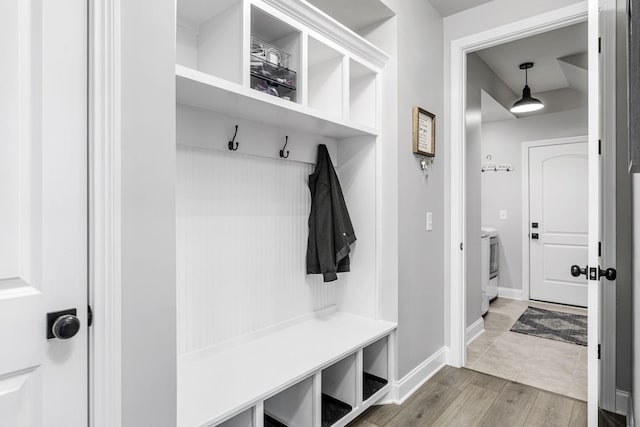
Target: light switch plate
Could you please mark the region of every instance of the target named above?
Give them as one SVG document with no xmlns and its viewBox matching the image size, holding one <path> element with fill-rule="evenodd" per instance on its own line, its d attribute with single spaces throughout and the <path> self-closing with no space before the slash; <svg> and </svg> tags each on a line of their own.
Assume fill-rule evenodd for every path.
<svg viewBox="0 0 640 427">
<path fill-rule="evenodd" d="M 432 231 L 433 227 L 433 225 L 432 212 L 427 212 L 426 215 L 426 231 Z"/>
<path fill-rule="evenodd" d="M 500 220 L 507 220 L 507 210 L 500 210 L 499 215 Z"/>
</svg>

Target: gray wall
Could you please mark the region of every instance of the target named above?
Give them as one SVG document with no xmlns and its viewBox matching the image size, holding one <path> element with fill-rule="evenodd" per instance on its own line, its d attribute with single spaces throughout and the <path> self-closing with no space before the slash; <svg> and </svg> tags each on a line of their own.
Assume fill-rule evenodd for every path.
<svg viewBox="0 0 640 427">
<path fill-rule="evenodd" d="M 175 51 L 175 1 L 139 0 L 121 2 L 121 27 L 122 129 L 121 174 L 122 196 L 121 204 L 122 248 L 121 278 L 122 294 L 122 425 L 126 427 L 149 426 L 176 426 L 176 343 L 175 230 Z"/>
<path fill-rule="evenodd" d="M 504 106 L 514 102 L 516 96 L 495 74 L 477 54 L 473 53 L 467 56 L 467 89 L 465 159 L 466 165 L 465 175 L 466 195 L 465 205 L 466 211 L 466 246 L 465 250 L 466 286 L 466 326 L 470 326 L 481 317 L 481 226 L 481 172 L 480 168 L 481 160 L 481 146 L 483 140 L 481 114 L 481 90 L 488 93 Z"/>
<path fill-rule="evenodd" d="M 489 172 L 481 173 L 482 199 L 482 225 L 497 228 L 500 238 L 500 270 L 499 287 L 522 289 L 522 241 L 523 237 L 522 222 L 523 215 L 522 208 L 522 174 L 521 159 L 523 142 L 588 135 L 588 114 L 586 108 L 583 109 L 535 116 L 524 118 L 486 123 L 482 124 L 482 142 L 481 163 L 487 163 L 486 156 L 492 155 L 491 163 L 509 163 L 515 168 L 513 172 Z M 502 208 L 507 210 L 507 220 L 499 220 L 499 212 Z"/>
<path fill-rule="evenodd" d="M 444 244 L 443 207 L 443 133 L 437 124 L 435 163 L 426 179 L 412 150 L 412 106 L 420 106 L 435 114 L 438 124 L 443 116 L 442 59 L 442 19 L 427 0 L 388 0 L 388 5 L 397 13 L 398 37 L 398 67 L 400 78 L 398 84 L 398 135 L 397 139 L 398 173 L 398 280 L 399 319 L 398 342 L 398 378 L 403 377 L 444 345 L 444 319 L 443 248 Z M 433 231 L 425 232 L 425 216 L 427 211 L 433 212 Z"/>
</svg>

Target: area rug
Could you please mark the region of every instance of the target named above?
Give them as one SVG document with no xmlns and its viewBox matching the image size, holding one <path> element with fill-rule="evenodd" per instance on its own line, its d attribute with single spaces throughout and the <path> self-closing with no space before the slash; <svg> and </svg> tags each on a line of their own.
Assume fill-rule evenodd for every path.
<svg viewBox="0 0 640 427">
<path fill-rule="evenodd" d="M 585 346 L 587 345 L 587 316 L 583 315 L 565 313 L 538 308 L 528 307 L 526 310 L 515 323 L 511 329 L 512 332 L 520 333 Z"/>
</svg>

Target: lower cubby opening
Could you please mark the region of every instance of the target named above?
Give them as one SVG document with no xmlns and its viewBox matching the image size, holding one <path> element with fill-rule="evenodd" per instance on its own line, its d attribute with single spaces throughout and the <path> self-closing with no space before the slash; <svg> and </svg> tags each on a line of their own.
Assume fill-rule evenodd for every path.
<svg viewBox="0 0 640 427">
<path fill-rule="evenodd" d="M 322 371 L 322 376 L 321 423 L 322 427 L 328 427 L 332 426 L 351 412 L 356 403 L 356 356 L 354 354 L 338 362 Z"/>
<path fill-rule="evenodd" d="M 246 410 L 224 422 L 218 425 L 218 427 L 254 427 L 253 420 L 253 413 L 254 409 L 252 408 L 247 410 Z"/>
<path fill-rule="evenodd" d="M 363 350 L 363 401 L 367 400 L 388 384 L 388 337 L 385 337 L 367 346 Z"/>
<path fill-rule="evenodd" d="M 264 403 L 264 427 L 301 427 L 313 425 L 313 378 L 308 378 L 288 388 L 268 399 Z"/>
</svg>

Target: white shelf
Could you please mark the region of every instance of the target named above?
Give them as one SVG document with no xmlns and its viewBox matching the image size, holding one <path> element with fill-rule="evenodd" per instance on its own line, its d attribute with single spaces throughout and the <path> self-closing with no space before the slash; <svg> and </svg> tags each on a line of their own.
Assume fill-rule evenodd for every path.
<svg viewBox="0 0 640 427">
<path fill-rule="evenodd" d="M 176 65 L 176 87 L 178 103 L 205 109 L 281 128 L 294 130 L 339 139 L 357 136 L 378 135 L 378 131 L 374 128 L 335 118 L 314 109 L 259 92 L 244 86 L 180 65 Z"/>
<path fill-rule="evenodd" d="M 185 427 L 208 425 L 218 423 L 299 382 L 390 333 L 397 327 L 394 323 L 373 320 L 341 312 L 335 312 L 330 314 L 319 315 L 303 322 L 218 352 L 204 351 L 182 357 L 178 363 L 178 426 Z"/>
</svg>

